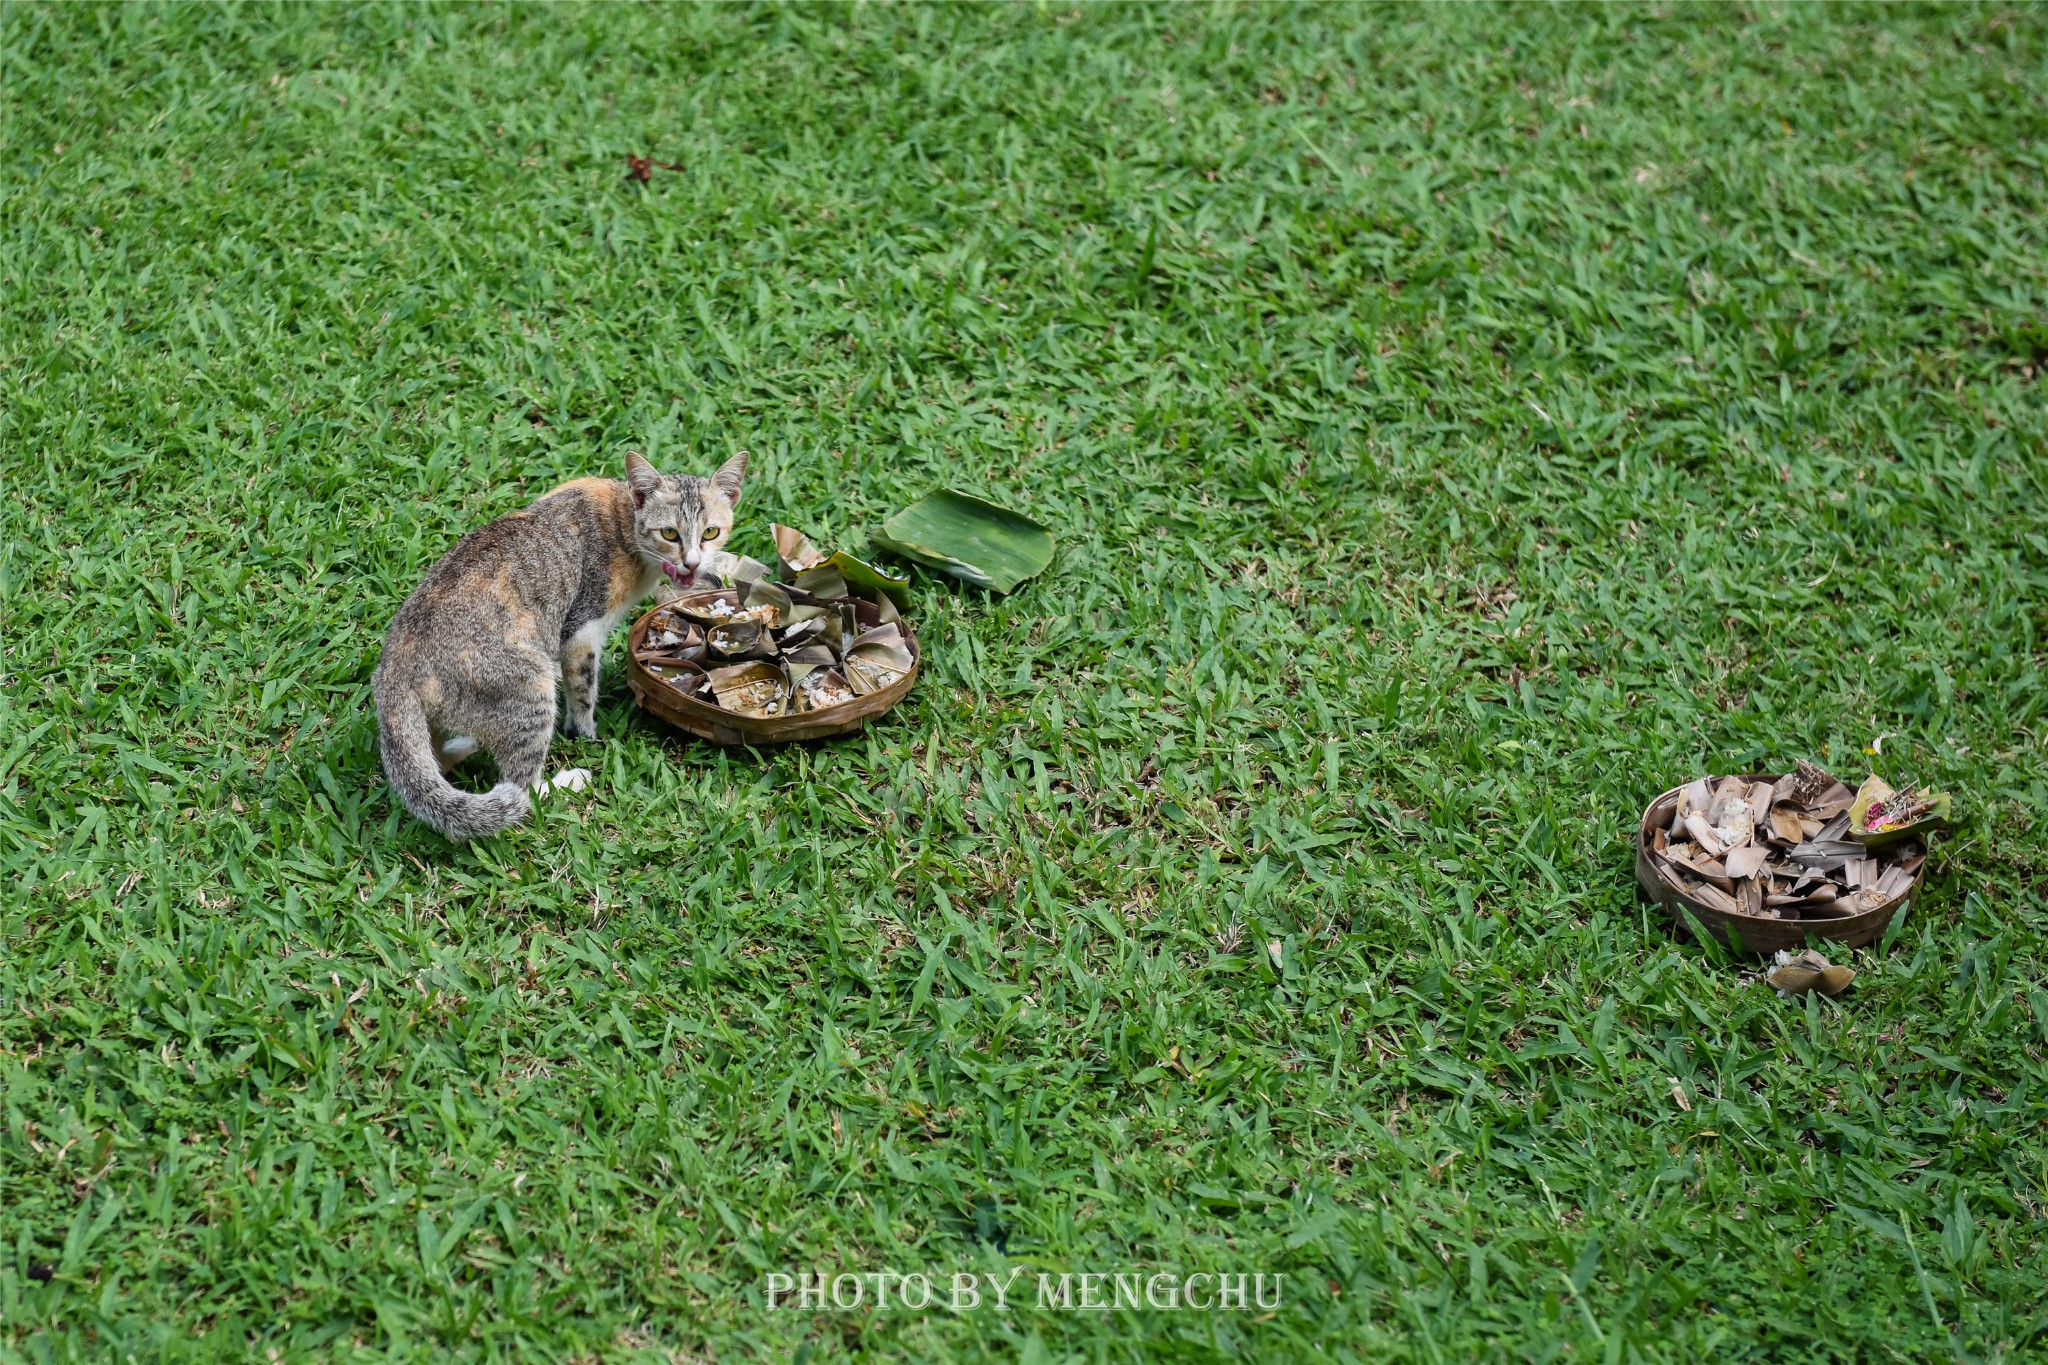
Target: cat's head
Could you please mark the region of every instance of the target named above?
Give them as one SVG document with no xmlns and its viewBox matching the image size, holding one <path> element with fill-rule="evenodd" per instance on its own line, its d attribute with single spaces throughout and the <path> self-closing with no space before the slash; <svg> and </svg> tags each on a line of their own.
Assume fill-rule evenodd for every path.
<svg viewBox="0 0 2048 1365">
<path fill-rule="evenodd" d="M 634 502 L 634 527 L 638 546 L 644 554 L 661 561 L 671 580 L 686 587 L 707 552 L 723 548 L 730 537 L 748 458 L 743 450 L 708 477 L 660 474 L 637 450 L 626 454 L 626 481 Z"/>
</svg>

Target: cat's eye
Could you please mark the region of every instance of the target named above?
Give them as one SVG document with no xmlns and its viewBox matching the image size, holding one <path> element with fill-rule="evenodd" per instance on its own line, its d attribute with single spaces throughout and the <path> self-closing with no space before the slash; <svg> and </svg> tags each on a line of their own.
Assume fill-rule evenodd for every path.
<svg viewBox="0 0 2048 1365">
<path fill-rule="evenodd" d="M 721 533 L 722 528 L 713 525 L 705 530 L 702 539 L 706 544 L 718 538 Z"/>
<path fill-rule="evenodd" d="M 662 528 L 659 533 L 663 538 L 672 541 L 678 541 L 680 538 L 679 531 L 674 528 Z"/>
</svg>

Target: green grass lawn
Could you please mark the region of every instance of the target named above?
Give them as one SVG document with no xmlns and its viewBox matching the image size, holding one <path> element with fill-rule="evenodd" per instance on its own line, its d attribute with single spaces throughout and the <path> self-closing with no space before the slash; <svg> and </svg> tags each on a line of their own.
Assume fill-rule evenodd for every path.
<svg viewBox="0 0 2048 1365">
<path fill-rule="evenodd" d="M 2043 643 L 2048 624 L 2048 14 L 2036 9 L 936 8 L 47 8 L 6 3 L 0 32 L 0 1360 L 1387 1360 L 2020 1359 L 2048 1352 L 2048 1025 Z M 398 810 L 379 773 L 367 681 L 396 605 L 460 534 L 636 447 L 673 470 L 755 455 L 737 548 L 765 555 L 771 519 L 859 551 L 884 515 L 942 484 L 1002 499 L 1058 528 L 1054 567 L 1006 598 L 920 576 L 910 602 L 929 668 L 910 701 L 856 739 L 772 752 L 716 751 L 640 717 L 610 651 L 598 741 L 556 744 L 599 781 L 505 838 L 455 848 Z M 1697 772 L 1777 768 L 1800 756 L 1954 789 L 1964 812 L 1922 898 L 1836 1002 L 1781 1003 L 1742 963 L 1675 938 L 1635 900 L 1627 831 L 1650 795 Z M 1278 1312 L 867 1311 L 767 1311 L 770 1272 L 998 1271 L 1284 1273 Z"/>
</svg>

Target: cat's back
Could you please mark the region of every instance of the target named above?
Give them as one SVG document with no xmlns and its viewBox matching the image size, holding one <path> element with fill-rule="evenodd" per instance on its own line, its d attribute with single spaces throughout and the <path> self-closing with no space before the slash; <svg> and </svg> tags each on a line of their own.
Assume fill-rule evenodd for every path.
<svg viewBox="0 0 2048 1365">
<path fill-rule="evenodd" d="M 524 508 L 466 533 L 427 573 L 394 617 L 390 634 L 394 642 L 422 634 L 445 640 L 450 633 L 545 636 L 548 624 L 576 595 L 587 568 L 593 544 L 603 542 L 602 521 L 616 514 L 611 480 L 581 479 L 560 486 Z"/>
</svg>

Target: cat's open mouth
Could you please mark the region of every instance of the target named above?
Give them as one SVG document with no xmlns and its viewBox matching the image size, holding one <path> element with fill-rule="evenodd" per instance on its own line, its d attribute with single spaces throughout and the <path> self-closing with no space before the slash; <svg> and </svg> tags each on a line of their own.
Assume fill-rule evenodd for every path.
<svg viewBox="0 0 2048 1365">
<path fill-rule="evenodd" d="M 695 581 L 696 575 L 695 571 L 681 567 L 670 561 L 663 560 L 661 564 L 662 571 L 678 589 L 686 589 Z"/>
</svg>

